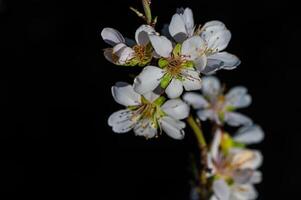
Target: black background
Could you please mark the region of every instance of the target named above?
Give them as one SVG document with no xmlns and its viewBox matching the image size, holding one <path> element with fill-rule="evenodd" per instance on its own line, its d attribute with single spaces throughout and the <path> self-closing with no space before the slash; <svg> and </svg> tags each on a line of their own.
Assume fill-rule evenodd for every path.
<svg viewBox="0 0 301 200">
<path fill-rule="evenodd" d="M 137 73 L 141 69 L 113 66 L 102 57 L 102 49 L 108 46 L 100 39 L 100 31 L 105 27 L 114 27 L 129 37 L 133 37 L 135 29 L 143 22 L 128 10 L 129 5 L 141 8 L 139 0 L 105 1 L 77 1 L 29 0 L 23 1 L 7 0 L 0 7 L 0 46 L 1 50 L 0 69 L 1 100 L 0 153 L 1 157 L 0 188 L 2 199 L 12 199 L 18 197 L 34 199 L 57 198 L 80 199 L 188 199 L 188 174 L 189 154 L 196 149 L 193 136 L 188 133 L 183 141 L 176 141 L 164 136 L 157 139 L 147 141 L 130 133 L 122 135 L 114 134 L 107 125 L 107 118 L 112 112 L 121 108 L 111 98 L 110 87 L 117 81 L 132 81 L 128 73 Z M 264 181 L 258 187 L 261 199 L 289 199 L 299 194 L 301 173 L 299 161 L 301 151 L 299 126 L 300 110 L 299 84 L 300 80 L 300 13 L 298 6 L 288 1 L 238 1 L 193 1 L 181 0 L 165 1 L 153 0 L 153 12 L 159 16 L 159 27 L 169 22 L 177 7 L 188 6 L 193 9 L 196 24 L 215 19 L 223 21 L 232 32 L 232 39 L 227 51 L 238 55 L 243 62 L 237 70 L 219 72 L 218 76 L 230 87 L 239 84 L 247 86 L 254 99 L 250 108 L 242 110 L 264 128 L 266 135 L 265 141 L 256 147 L 263 151 L 265 158 L 263 167 Z"/>
</svg>

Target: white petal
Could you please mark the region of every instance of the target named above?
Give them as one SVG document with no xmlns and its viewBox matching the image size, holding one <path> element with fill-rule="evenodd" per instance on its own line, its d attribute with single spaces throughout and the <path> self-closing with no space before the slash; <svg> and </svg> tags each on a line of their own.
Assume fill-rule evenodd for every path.
<svg viewBox="0 0 301 200">
<path fill-rule="evenodd" d="M 124 43 L 120 43 L 116 45 L 115 45 L 112 50 L 112 53 L 119 57 L 120 56 L 122 51 L 127 47 Z"/>
<path fill-rule="evenodd" d="M 206 44 L 204 40 L 201 37 L 197 36 L 193 36 L 184 41 L 182 45 L 181 52 L 182 56 L 189 60 L 195 60 L 201 56 L 203 56 L 204 52 L 206 48 Z"/>
<path fill-rule="evenodd" d="M 164 116 L 166 117 L 162 117 L 159 122 L 164 132 L 169 136 L 174 139 L 181 140 L 179 139 L 183 139 L 185 134 L 183 129 L 185 128 L 185 123 L 182 122 L 178 120 L 176 120 L 170 117 Z"/>
<path fill-rule="evenodd" d="M 183 100 L 185 101 L 195 109 L 203 109 L 208 107 L 209 105 L 209 104 L 205 98 L 201 95 L 193 92 L 188 92 L 183 95 Z"/>
<path fill-rule="evenodd" d="M 207 64 L 207 57 L 205 54 L 197 58 L 193 61 L 195 65 L 195 68 L 200 72 L 205 73 L 203 72 L 206 68 Z"/>
<path fill-rule="evenodd" d="M 191 69 L 186 69 L 182 70 L 181 74 L 184 80 L 183 79 L 182 83 L 186 91 L 197 90 L 201 89 L 202 85 L 202 84 L 199 72 L 196 71 Z"/>
<path fill-rule="evenodd" d="M 114 46 L 119 43 L 124 43 L 125 41 L 125 40 L 120 32 L 112 28 L 104 28 L 101 33 L 102 38 L 104 41 L 110 45 Z"/>
<path fill-rule="evenodd" d="M 136 31 L 135 35 L 135 39 L 137 43 L 137 44 L 142 45 L 147 45 L 149 42 L 149 34 L 156 34 L 156 33 L 153 27 L 148 25 L 141 25 Z"/>
<path fill-rule="evenodd" d="M 172 99 L 167 101 L 162 105 L 161 109 L 168 115 L 176 119 L 183 119 L 188 117 L 189 113 L 189 106 L 181 100 L 179 99 Z"/>
<path fill-rule="evenodd" d="M 218 52 L 224 50 L 227 46 L 231 38 L 231 34 L 229 30 L 223 30 L 219 32 L 218 31 L 215 35 L 214 33 L 209 39 L 208 37 L 207 45 L 208 43 L 208 48 L 213 50 L 214 51 Z"/>
<path fill-rule="evenodd" d="M 114 100 L 118 103 L 125 106 L 133 106 L 138 105 L 141 103 L 140 98 L 141 100 L 141 95 L 137 94 L 133 89 L 132 85 L 127 84 L 129 83 L 121 82 L 117 82 L 111 89 Z"/>
<path fill-rule="evenodd" d="M 130 131 L 135 123 L 132 119 L 131 121 L 132 111 L 128 110 L 129 109 L 125 109 L 123 110 L 122 110 L 115 112 L 109 117 L 108 122 L 109 126 L 111 126 L 114 132 L 119 133 L 124 133 Z"/>
<path fill-rule="evenodd" d="M 235 183 L 241 184 L 245 184 L 250 183 L 250 181 L 252 177 L 254 170 L 249 168 L 245 168 L 243 169 L 235 170 L 233 174 L 233 178 Z"/>
<path fill-rule="evenodd" d="M 231 200 L 253 200 L 257 199 L 258 195 L 258 194 L 253 185 L 249 184 L 244 184 L 246 185 L 234 185 L 233 187 L 231 196 Z"/>
<path fill-rule="evenodd" d="M 171 41 L 169 40 L 164 36 L 150 35 L 149 38 L 153 47 L 157 54 L 158 54 L 163 57 L 167 58 L 170 57 L 172 50 L 173 49 Z"/>
<path fill-rule="evenodd" d="M 232 161 L 231 163 L 234 165 L 239 166 L 239 169 L 256 169 L 261 166 L 261 165 L 263 161 L 263 157 L 260 151 L 256 150 L 252 150 L 234 148 L 230 151 L 233 156 Z"/>
<path fill-rule="evenodd" d="M 120 65 L 124 64 L 135 56 L 135 54 L 134 50 L 128 47 L 124 44 L 122 43 L 120 43 L 116 45 L 113 48 L 112 54 L 113 53 L 116 57 L 117 55 L 118 59 L 117 64 L 122 64 Z"/>
<path fill-rule="evenodd" d="M 219 152 L 219 148 L 221 141 L 222 133 L 223 132 L 219 129 L 218 128 L 214 134 L 214 136 L 210 150 L 211 155 L 214 160 L 217 161 L 218 159 Z"/>
<path fill-rule="evenodd" d="M 142 95 L 149 101 L 152 102 L 158 98 L 159 96 L 160 98 L 160 95 L 153 92 L 149 92 Z"/>
<path fill-rule="evenodd" d="M 213 120 L 215 120 L 215 114 L 213 110 L 211 109 L 204 109 L 206 110 L 201 110 L 197 111 L 197 115 L 200 120 L 204 121 L 208 119 Z"/>
<path fill-rule="evenodd" d="M 205 97 L 206 97 L 212 100 L 213 99 L 217 98 L 221 90 L 221 86 L 220 82 L 216 77 L 212 76 L 207 76 L 202 79 L 202 91 Z"/>
<path fill-rule="evenodd" d="M 254 159 L 252 159 L 248 162 L 243 165 L 242 167 L 247 168 L 256 169 L 260 167 L 262 165 L 263 161 L 263 156 L 261 152 L 257 150 L 252 150 L 254 155 L 253 158 Z"/>
<path fill-rule="evenodd" d="M 264 138 L 264 133 L 260 126 L 256 125 L 251 125 L 253 126 L 246 126 L 239 129 L 234 136 L 233 139 L 238 142 L 246 144 L 253 144 L 261 142 Z"/>
<path fill-rule="evenodd" d="M 211 177 L 215 175 L 217 171 L 215 164 L 215 163 L 214 159 L 213 159 L 211 154 L 207 154 L 207 166 L 209 170 L 208 169 L 207 175 L 209 177 Z"/>
<path fill-rule="evenodd" d="M 215 196 L 214 195 L 210 197 L 210 200 L 220 200 Z"/>
<path fill-rule="evenodd" d="M 104 57 L 110 62 L 114 64 L 115 64 L 113 57 L 113 48 L 108 48 L 104 49 Z"/>
<path fill-rule="evenodd" d="M 202 73 L 207 74 L 209 74 L 221 69 L 230 70 L 235 69 L 241 62 L 238 57 L 232 54 L 225 52 L 219 52 L 208 56 L 207 59 L 207 65 L 202 71 Z"/>
<path fill-rule="evenodd" d="M 169 32 L 172 37 L 179 43 L 182 43 L 187 37 L 187 33 L 184 21 L 182 17 L 178 14 L 174 14 L 170 23 L 169 28 Z"/>
<path fill-rule="evenodd" d="M 143 136 L 147 138 L 152 138 L 156 136 L 157 134 L 157 128 L 155 128 L 152 126 L 151 125 L 151 121 L 147 120 L 141 120 L 143 121 L 139 121 L 134 128 L 134 131 L 135 135 L 139 136 Z"/>
<path fill-rule="evenodd" d="M 177 98 L 182 94 L 183 90 L 183 86 L 181 81 L 177 79 L 173 78 L 169 85 L 168 86 L 165 91 L 168 97 L 171 98 Z"/>
<path fill-rule="evenodd" d="M 229 200 L 230 196 L 230 189 L 228 185 L 223 179 L 220 179 L 213 182 L 213 190 L 216 197 L 220 200 Z"/>
<path fill-rule="evenodd" d="M 245 125 L 247 126 L 252 124 L 252 120 L 248 117 L 242 114 L 235 112 L 225 112 L 224 119 L 224 121 L 228 123 L 231 126 L 236 126 Z"/>
<path fill-rule="evenodd" d="M 140 94 L 144 94 L 153 91 L 160 83 L 161 79 L 164 74 L 164 71 L 161 69 L 157 67 L 153 66 L 146 66 L 139 75 L 135 78 L 133 86 L 135 91 Z"/>
<path fill-rule="evenodd" d="M 134 58 L 135 54 L 135 51 L 129 47 L 124 48 L 121 52 L 120 50 L 119 60 L 118 61 L 120 65 L 125 64 L 133 58 Z"/>
<path fill-rule="evenodd" d="M 182 16 L 184 20 L 185 26 L 189 37 L 193 35 L 194 29 L 194 22 L 193 13 L 191 9 L 190 8 L 186 8 L 184 11 L 183 15 Z"/>
<path fill-rule="evenodd" d="M 225 99 L 226 97 L 226 104 L 235 108 L 242 108 L 246 107 L 250 105 L 252 100 L 250 95 L 246 92 L 248 92 L 246 88 L 241 86 L 238 86 L 233 88 L 226 94 Z"/>
<path fill-rule="evenodd" d="M 218 52 L 207 56 L 207 63 L 206 67 L 202 70 L 200 71 L 204 74 L 212 74 L 217 71 L 221 69 L 230 70 L 234 69 L 238 66 L 239 66 L 241 62 L 239 58 L 236 56 L 232 54 L 225 52 Z"/>
<path fill-rule="evenodd" d="M 251 178 L 250 183 L 254 184 L 258 184 L 258 183 L 262 182 L 262 173 L 259 171 L 254 171 L 254 172 Z"/>
<path fill-rule="evenodd" d="M 208 41 L 212 36 L 213 35 L 217 33 L 226 29 L 225 25 L 222 22 L 214 20 L 215 21 L 210 21 L 204 24 L 204 25 L 201 30 L 201 37 L 206 41 Z"/>
</svg>

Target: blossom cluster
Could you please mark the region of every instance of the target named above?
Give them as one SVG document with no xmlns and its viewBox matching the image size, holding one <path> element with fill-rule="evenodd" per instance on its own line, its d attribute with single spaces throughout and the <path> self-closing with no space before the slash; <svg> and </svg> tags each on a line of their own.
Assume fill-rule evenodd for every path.
<svg viewBox="0 0 301 200">
<path fill-rule="evenodd" d="M 182 98 L 195 109 L 198 117 L 202 121 L 209 120 L 217 126 L 214 132 L 213 137 L 207 157 L 207 166 L 210 172 L 206 174 L 208 179 L 211 182 L 213 194 L 209 200 L 252 200 L 258 197 L 254 184 L 261 182 L 262 177 L 261 173 L 258 169 L 262 163 L 263 157 L 260 151 L 247 148 L 247 145 L 252 145 L 261 142 L 264 138 L 264 133 L 260 126 L 253 123 L 250 118 L 236 111 L 237 109 L 246 107 L 250 105 L 252 100 L 246 88 L 242 86 L 237 86 L 231 89 L 225 94 L 219 80 L 213 76 L 206 76 L 203 80 L 202 94 L 191 92 L 186 93 Z M 231 134 L 225 130 L 225 125 L 235 127 L 239 127 L 235 133 Z M 200 199 L 198 194 L 199 188 L 193 188 L 192 193 L 192 200 Z"/>
<path fill-rule="evenodd" d="M 147 139 L 157 137 L 164 132 L 171 138 L 179 140 L 184 138 L 186 124 L 184 120 L 195 113 L 200 121 L 211 121 L 215 126 L 212 142 L 208 144 L 208 150 L 206 157 L 208 171 L 205 176 L 211 186 L 209 190 L 209 199 L 234 200 L 238 199 L 242 200 L 255 199 L 258 195 L 252 185 L 261 181 L 261 173 L 256 169 L 261 165 L 262 156 L 259 151 L 246 148 L 247 145 L 260 142 L 264 136 L 262 129 L 253 123 L 250 118 L 237 112 L 237 109 L 249 106 L 251 102 L 251 98 L 245 87 L 240 86 L 232 88 L 227 94 L 223 94 L 225 89 L 217 78 L 213 76 L 218 70 L 233 70 L 241 63 L 238 57 L 225 51 L 231 38 L 231 34 L 223 22 L 217 21 L 210 21 L 201 26 L 196 26 L 194 22 L 193 13 L 190 8 L 180 9 L 172 16 L 170 23 L 159 33 L 155 28 L 155 20 L 140 26 L 136 31 L 133 40 L 126 38 L 118 31 L 112 28 L 104 28 L 101 33 L 102 38 L 111 47 L 104 49 L 104 56 L 111 63 L 121 66 L 140 67 L 142 71 L 135 78 L 132 83 L 118 82 L 111 88 L 112 96 L 117 103 L 121 104 L 124 108 L 111 114 L 107 122 L 115 133 L 125 133 L 132 130 L 138 136 L 143 136 Z M 236 134 L 226 132 L 224 126 L 225 124 L 239 128 Z M 190 198 L 199 199 L 202 188 L 194 188 L 195 193 Z"/>
</svg>

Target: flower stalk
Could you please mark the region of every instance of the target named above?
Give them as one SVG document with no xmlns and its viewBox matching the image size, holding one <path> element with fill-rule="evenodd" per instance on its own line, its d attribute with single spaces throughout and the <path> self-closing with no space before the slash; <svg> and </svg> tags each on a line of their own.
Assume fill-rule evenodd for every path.
<svg viewBox="0 0 301 200">
<path fill-rule="evenodd" d="M 152 23 L 152 17 L 150 5 L 151 5 L 151 1 L 149 0 L 142 0 L 143 7 L 146 19 L 147 24 L 151 25 Z"/>
<path fill-rule="evenodd" d="M 198 142 L 198 145 L 200 150 L 201 162 L 200 179 L 200 183 L 202 187 L 206 187 L 207 181 L 206 173 L 207 165 L 207 144 L 201 127 L 199 122 L 198 124 L 192 115 L 189 115 L 188 119 L 187 117 L 187 122 L 193 131 L 195 135 Z"/>
<path fill-rule="evenodd" d="M 189 124 L 195 135 L 198 141 L 199 147 L 202 150 L 207 150 L 207 146 L 206 141 L 204 137 L 203 133 L 198 123 L 197 123 L 192 115 L 190 115 L 187 119 L 187 123 Z"/>
</svg>

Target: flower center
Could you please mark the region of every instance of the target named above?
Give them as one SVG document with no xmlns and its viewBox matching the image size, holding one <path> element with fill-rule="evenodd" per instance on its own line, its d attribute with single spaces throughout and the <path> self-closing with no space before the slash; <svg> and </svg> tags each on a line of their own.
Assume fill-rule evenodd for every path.
<svg viewBox="0 0 301 200">
<path fill-rule="evenodd" d="M 131 119 L 135 123 L 139 121 L 145 123 L 143 126 L 147 127 L 149 123 L 154 128 L 158 128 L 158 119 L 165 115 L 166 114 L 162 111 L 160 106 L 164 103 L 165 99 L 164 97 L 160 97 L 153 101 L 152 102 L 148 100 L 144 97 L 142 95 L 141 100 L 141 105 L 130 108 L 132 110 L 132 114 Z"/>
<path fill-rule="evenodd" d="M 253 160 L 255 156 L 254 153 L 253 153 L 249 151 L 244 151 L 246 152 L 241 153 L 238 155 L 231 155 L 228 157 L 223 157 L 219 162 L 215 163 L 215 166 L 217 170 L 217 174 L 225 178 L 233 178 L 235 172 L 241 169 L 242 166 L 249 162 Z"/>
<path fill-rule="evenodd" d="M 218 175 L 226 179 L 231 179 L 233 176 L 234 170 L 231 164 L 231 160 L 229 160 L 224 157 L 225 158 L 222 158 L 219 162 L 215 163 L 215 165 L 217 172 Z"/>
<path fill-rule="evenodd" d="M 219 95 L 216 100 L 214 106 L 213 104 L 213 109 L 218 113 L 224 112 L 225 106 L 224 107 L 225 103 L 225 96 L 223 95 Z"/>
<path fill-rule="evenodd" d="M 149 62 L 150 62 L 150 61 L 152 57 L 152 49 L 151 47 L 147 45 L 147 46 L 140 45 L 136 45 L 132 48 L 135 52 L 135 57 L 138 61 L 139 59 L 139 64 L 142 64 L 143 65 Z"/>
<path fill-rule="evenodd" d="M 151 103 L 146 103 L 139 106 L 134 109 L 133 114 L 131 119 L 132 121 L 136 121 L 146 119 L 153 119 L 157 110 L 157 106 Z"/>
<path fill-rule="evenodd" d="M 141 114 L 142 118 L 147 119 L 152 119 L 156 112 L 157 108 L 157 106 L 150 103 L 148 104 L 143 105 L 143 107 L 144 107 L 142 112 Z"/>
<path fill-rule="evenodd" d="M 144 46 L 139 45 L 135 45 L 133 48 L 133 49 L 135 52 L 136 57 L 141 60 L 142 59 L 143 59 L 145 55 L 146 49 Z"/>
<path fill-rule="evenodd" d="M 184 61 L 179 57 L 173 57 L 168 60 L 168 64 L 166 68 L 167 73 L 168 73 L 174 77 L 178 77 L 181 72 L 183 68 L 183 65 Z"/>
</svg>

